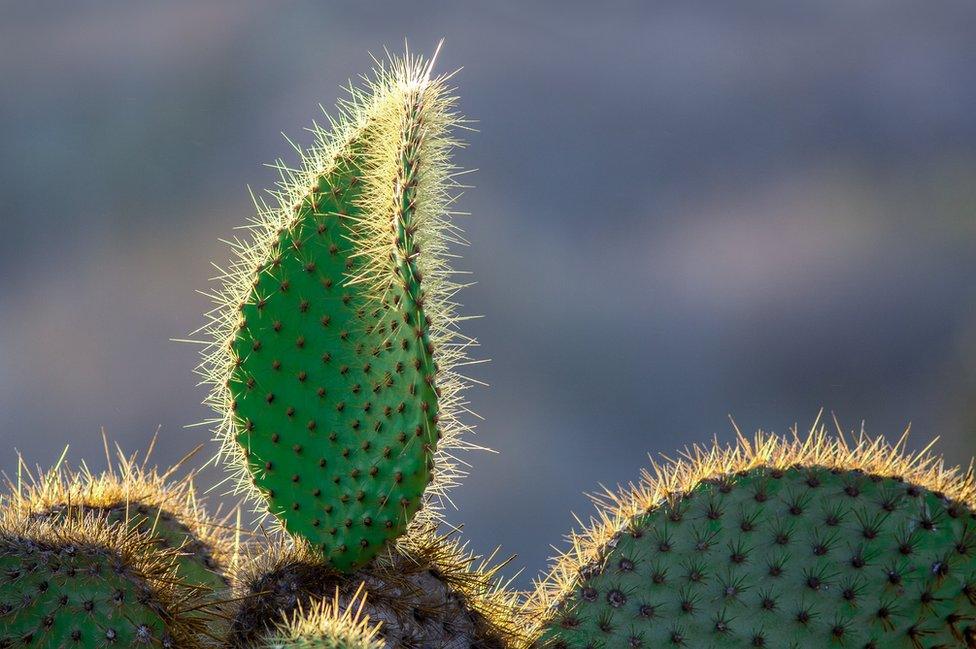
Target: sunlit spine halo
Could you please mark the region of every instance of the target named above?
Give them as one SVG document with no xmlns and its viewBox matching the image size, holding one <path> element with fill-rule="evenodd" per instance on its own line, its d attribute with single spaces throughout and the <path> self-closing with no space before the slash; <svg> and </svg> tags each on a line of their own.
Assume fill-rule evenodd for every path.
<svg viewBox="0 0 976 649">
<path fill-rule="evenodd" d="M 569 534 L 569 545 L 531 596 L 527 616 L 537 621 L 535 646 L 570 649 L 593 646 L 780 646 L 784 647 L 835 646 L 914 648 L 925 646 L 974 646 L 976 639 L 976 489 L 972 467 L 967 473 L 948 467 L 927 448 L 915 453 L 906 450 L 904 437 L 894 445 L 861 432 L 849 443 L 842 434 L 830 435 L 818 421 L 807 436 L 741 435 L 733 446 L 690 447 L 677 459 L 653 464 L 637 484 L 595 495 L 598 513 L 583 530 Z"/>
<path fill-rule="evenodd" d="M 453 133 L 466 123 L 456 112 L 450 74 L 434 76 L 434 62 L 408 53 L 380 63 L 360 88 L 352 85 L 328 127 L 312 126 L 313 144 L 304 150 L 296 146 L 300 160 L 297 169 L 275 164 L 281 175 L 270 205 L 257 199 L 258 216 L 249 223 L 250 236 L 231 241 L 234 260 L 220 272 L 212 297 L 216 304 L 204 329 L 206 347 L 199 370 L 211 390 L 207 401 L 218 414 L 213 424 L 222 443 L 221 458 L 235 474 L 237 489 L 248 495 L 258 512 L 270 511 L 285 530 L 304 539 L 339 570 L 353 570 L 377 555 L 385 545 L 405 533 L 413 520 L 419 525 L 436 516 L 445 493 L 463 474 L 454 453 L 474 445 L 464 439 L 467 379 L 458 372 L 476 341 L 459 334 L 456 295 L 463 285 L 450 267 L 451 247 L 465 242 L 454 220 L 453 205 L 461 190 L 450 152 L 460 144 Z"/>
</svg>

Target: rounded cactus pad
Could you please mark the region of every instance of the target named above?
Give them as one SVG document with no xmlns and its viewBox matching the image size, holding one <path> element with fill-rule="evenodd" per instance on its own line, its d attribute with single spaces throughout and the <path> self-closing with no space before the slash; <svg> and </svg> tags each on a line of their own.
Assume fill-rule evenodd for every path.
<svg viewBox="0 0 976 649">
<path fill-rule="evenodd" d="M 57 521 L 90 515 L 103 519 L 108 524 L 120 524 L 143 534 L 160 548 L 176 550 L 177 577 L 188 584 L 218 593 L 230 586 L 224 572 L 236 553 L 236 543 L 227 517 L 212 519 L 196 496 L 192 472 L 178 479 L 174 477 L 189 456 L 164 472 L 148 465 L 155 438 L 144 458 L 139 460 L 137 454 L 126 455 L 118 449 L 115 463 L 108 457 L 109 467 L 104 473 L 94 474 L 84 465 L 75 470 L 62 460 L 51 470 L 27 470 L 21 461 L 20 483 L 7 483 L 6 506 L 24 517 Z"/>
<path fill-rule="evenodd" d="M 337 587 L 332 598 L 319 600 L 311 605 L 308 610 L 297 610 L 291 619 L 279 625 L 277 631 L 260 645 L 264 649 L 384 649 L 385 645 L 377 636 L 379 625 L 371 623 L 363 612 L 365 598 L 361 588 L 346 601 L 342 601 Z"/>
<path fill-rule="evenodd" d="M 365 89 L 355 89 L 329 132 L 315 127 L 316 145 L 303 153 L 300 170 L 284 170 L 273 209 L 262 205 L 253 241 L 236 245 L 237 260 L 226 274 L 209 330 L 212 342 L 201 368 L 214 387 L 209 401 L 222 414 L 220 437 L 245 490 L 264 504 L 288 532 L 307 541 L 338 570 L 349 571 L 363 565 L 401 534 L 425 504 L 424 493 L 436 496 L 460 475 L 449 454 L 459 443 L 462 378 L 454 371 L 471 342 L 457 334 L 453 297 L 458 288 L 446 264 L 448 244 L 459 239 L 447 208 L 452 201 L 451 128 L 458 123 L 445 77 L 431 77 L 431 63 L 409 56 L 381 67 Z"/>
<path fill-rule="evenodd" d="M 19 516 L 8 509 L 0 526 L 0 647 L 184 647 L 201 647 L 209 622 L 201 613 L 200 590 L 183 584 L 175 578 L 177 551 L 159 548 L 151 538 L 121 525 L 109 525 L 101 516 L 71 516 L 58 521 Z"/>
<path fill-rule="evenodd" d="M 684 460 L 645 475 L 641 484 L 604 501 L 605 513 L 589 532 L 573 536 L 574 549 L 563 557 L 535 595 L 539 615 L 545 620 L 537 646 L 560 648 L 608 647 L 852 647 L 860 649 L 976 646 L 976 520 L 972 474 L 961 476 L 927 455 L 908 455 L 882 441 L 862 437 L 853 447 L 818 430 L 807 439 L 788 441 L 760 435 L 729 450 L 691 449 Z"/>
<path fill-rule="evenodd" d="M 177 549 L 177 576 L 187 583 L 207 588 L 218 592 L 230 585 L 223 573 L 225 567 L 216 557 L 226 554 L 226 548 L 216 549 L 216 544 L 207 541 L 214 535 L 202 535 L 173 512 L 153 505 L 139 502 L 120 503 L 105 507 L 94 507 L 78 506 L 77 511 L 89 511 L 98 516 L 104 516 L 108 524 L 123 523 L 148 536 L 160 547 Z M 44 515 L 70 515 L 77 507 L 73 505 L 49 510 Z"/>
<path fill-rule="evenodd" d="M 231 647 L 250 647 L 280 636 L 281 625 L 303 619 L 304 612 L 314 610 L 317 602 L 338 598 L 339 609 L 359 609 L 358 595 L 366 597 L 361 612 L 374 625 L 380 625 L 377 635 L 381 647 L 392 649 L 403 647 L 437 647 L 441 649 L 498 649 L 522 645 L 526 639 L 516 596 L 498 581 L 497 573 L 502 564 L 491 564 L 491 558 L 479 561 L 454 540 L 437 534 L 432 526 L 414 530 L 389 547 L 368 566 L 349 574 L 338 573 L 307 548 L 284 546 L 255 557 L 236 581 L 242 604 L 232 624 Z"/>
</svg>

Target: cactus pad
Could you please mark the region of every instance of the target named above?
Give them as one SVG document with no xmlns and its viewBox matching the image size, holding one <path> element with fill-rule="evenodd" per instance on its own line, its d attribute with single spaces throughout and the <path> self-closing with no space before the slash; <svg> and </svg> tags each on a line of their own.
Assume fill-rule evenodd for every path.
<svg viewBox="0 0 976 649">
<path fill-rule="evenodd" d="M 120 525 L 108 525 L 103 518 L 89 515 L 82 517 L 71 516 L 58 521 L 16 517 L 7 511 L 0 529 L 0 647 L 161 647 L 199 648 L 208 621 L 200 613 L 199 591 L 174 580 L 176 550 L 160 550 L 152 539 Z M 194 616 L 184 613 L 196 608 Z"/>
<path fill-rule="evenodd" d="M 879 440 L 863 439 L 854 449 L 820 434 L 792 443 L 761 437 L 730 451 L 692 451 L 689 461 L 661 470 L 630 492 L 613 496 L 600 525 L 575 539 L 575 550 L 562 559 L 540 594 L 547 623 L 538 646 L 562 648 L 607 647 L 815 647 L 898 648 L 975 646 L 976 640 L 976 521 L 972 475 L 963 479 L 926 456 L 904 456 Z"/>
<path fill-rule="evenodd" d="M 444 252 L 455 231 L 446 219 L 450 196 L 449 128 L 457 122 L 443 77 L 431 78 L 430 63 L 408 57 L 380 70 L 365 91 L 356 90 L 330 133 L 316 128 L 317 144 L 303 154 L 301 171 L 284 171 L 276 209 L 263 208 L 255 242 L 238 245 L 239 260 L 226 279 L 211 330 L 215 343 L 202 367 L 216 387 L 209 401 L 224 414 L 221 436 L 246 489 L 264 504 L 288 532 L 307 541 L 338 570 L 351 571 L 377 555 L 387 542 L 401 535 L 424 504 L 425 489 L 436 495 L 458 475 L 448 453 L 460 428 L 455 418 L 462 382 L 452 369 L 464 356 L 465 343 L 456 342 L 452 297 L 458 286 L 449 281 Z"/>
<path fill-rule="evenodd" d="M 22 471 L 21 484 L 7 483 L 8 507 L 24 516 L 55 521 L 92 515 L 103 519 L 109 524 L 120 523 L 145 535 L 161 549 L 176 549 L 177 576 L 187 583 L 219 593 L 230 585 L 223 572 L 235 552 L 235 543 L 228 531 L 228 520 L 212 520 L 196 497 L 191 473 L 178 480 L 173 477 L 184 461 L 162 472 L 146 464 L 153 447 L 151 445 L 145 458 L 138 462 L 136 454 L 126 455 L 119 449 L 114 467 L 109 457 L 109 470 L 95 475 L 85 466 L 75 470 L 62 461 L 52 470 Z"/>
<path fill-rule="evenodd" d="M 108 524 L 123 524 L 147 536 L 160 548 L 170 548 L 178 550 L 176 560 L 178 577 L 188 583 L 208 588 L 216 592 L 225 589 L 229 585 L 226 578 L 222 575 L 215 556 L 214 548 L 188 525 L 184 523 L 172 512 L 150 504 L 135 502 L 121 502 L 98 507 L 75 503 L 69 506 L 54 507 L 37 514 L 43 517 L 50 517 L 54 520 L 62 520 L 68 516 L 76 516 L 88 513 L 105 519 Z"/>
<path fill-rule="evenodd" d="M 258 556 L 237 581 L 243 604 L 232 624 L 231 647 L 245 647 L 274 638 L 283 621 L 291 622 L 324 598 L 330 600 L 338 590 L 339 607 L 347 610 L 356 605 L 356 596 L 361 590 L 366 599 L 361 612 L 374 624 L 381 624 L 378 634 L 382 647 L 437 647 L 441 649 L 500 649 L 510 646 L 520 646 L 524 635 L 514 595 L 497 582 L 498 564 L 490 566 L 477 560 L 454 541 L 436 534 L 432 528 L 415 529 L 376 558 L 370 565 L 351 574 L 338 574 L 307 548 L 280 548 L 273 554 Z"/>
</svg>

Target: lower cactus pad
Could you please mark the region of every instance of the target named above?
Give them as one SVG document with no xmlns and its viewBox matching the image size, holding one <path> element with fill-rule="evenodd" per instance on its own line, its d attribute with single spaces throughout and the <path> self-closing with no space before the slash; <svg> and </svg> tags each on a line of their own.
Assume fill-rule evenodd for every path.
<svg viewBox="0 0 976 649">
<path fill-rule="evenodd" d="M 339 606 L 345 610 L 355 605 L 358 594 L 366 597 L 361 613 L 372 623 L 381 625 L 377 635 L 381 646 L 390 649 L 405 647 L 436 647 L 440 649 L 499 649 L 519 645 L 524 629 L 519 620 L 514 596 L 495 582 L 497 567 L 477 566 L 473 557 L 452 541 L 428 531 L 421 534 L 415 531 L 365 568 L 350 574 L 339 574 L 309 550 L 284 550 L 277 556 L 259 558 L 238 581 L 242 606 L 233 623 L 231 647 L 250 647 L 256 642 L 272 642 L 283 622 L 290 622 L 323 599 L 338 597 Z"/>
<path fill-rule="evenodd" d="M 205 539 L 198 536 L 190 526 L 183 522 L 172 512 L 147 503 L 122 503 L 97 507 L 80 504 L 52 508 L 38 514 L 58 521 L 67 516 L 77 516 L 89 513 L 105 519 L 108 524 L 123 523 L 152 539 L 158 547 L 179 550 L 176 560 L 178 577 L 187 583 L 217 592 L 226 589 L 229 585 L 227 579 L 221 573 L 215 555 L 215 550 Z"/>
<path fill-rule="evenodd" d="M 116 462 L 104 473 L 94 474 L 84 466 L 77 470 L 62 462 L 49 471 L 38 469 L 19 484 L 7 484 L 7 506 L 21 516 L 58 521 L 90 515 L 104 519 L 108 524 L 122 523 L 152 539 L 159 549 L 177 549 L 177 576 L 186 583 L 218 594 L 230 585 L 222 573 L 236 551 L 230 523 L 226 518 L 212 519 L 196 496 L 191 473 L 179 479 L 173 477 L 183 462 L 162 471 L 146 466 L 146 458 L 137 463 L 137 455 L 126 455 L 119 450 Z"/>
<path fill-rule="evenodd" d="M 972 478 L 943 470 L 940 462 L 926 456 L 905 456 L 880 441 L 865 438 L 853 449 L 820 433 L 801 443 L 761 437 L 729 451 L 692 450 L 690 460 L 646 476 L 642 486 L 612 498 L 601 524 L 576 539 L 576 550 L 562 559 L 539 595 L 547 621 L 538 646 L 561 648 L 608 647 L 855 647 L 860 649 L 976 646 L 976 523 Z"/>
<path fill-rule="evenodd" d="M 119 525 L 108 525 L 103 518 L 89 516 L 56 521 L 13 517 L 7 512 L 0 528 L 0 647 L 58 648 L 63 647 L 177 647 L 191 649 L 200 646 L 208 620 L 198 614 L 191 616 L 184 613 L 199 606 L 198 591 L 174 580 L 176 551 L 157 549 L 152 539 Z"/>
</svg>

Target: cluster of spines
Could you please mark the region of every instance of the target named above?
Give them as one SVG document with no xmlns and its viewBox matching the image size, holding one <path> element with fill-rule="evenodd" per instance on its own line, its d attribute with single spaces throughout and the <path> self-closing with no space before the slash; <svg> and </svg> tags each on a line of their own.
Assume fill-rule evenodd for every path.
<svg viewBox="0 0 976 649">
<path fill-rule="evenodd" d="M 381 624 L 372 623 L 364 613 L 366 598 L 362 586 L 347 601 L 341 601 L 338 587 L 331 599 L 323 598 L 313 603 L 306 609 L 300 606 L 293 615 L 279 624 L 274 634 L 262 641 L 261 649 L 384 649 L 385 645 L 378 636 Z"/>
<path fill-rule="evenodd" d="M 0 516 L 0 647 L 93 647 L 132 646 L 191 649 L 207 646 L 216 641 L 207 628 L 214 622 L 202 597 L 207 589 L 185 583 L 176 576 L 179 552 L 172 548 L 161 548 L 151 536 L 119 524 L 109 524 L 103 517 L 77 512 L 59 520 L 31 517 L 14 508 L 4 508 Z"/>
<path fill-rule="evenodd" d="M 196 495 L 193 471 L 177 478 L 177 474 L 198 448 L 164 471 L 148 464 L 158 438 L 154 436 L 142 459 L 136 453 L 127 454 L 117 447 L 114 461 L 109 452 L 106 439 L 106 471 L 95 474 L 84 463 L 75 469 L 65 461 L 67 448 L 55 466 L 46 471 L 36 466 L 33 470 L 19 457 L 16 480 L 8 478 L 2 504 L 10 514 L 32 519 L 58 521 L 73 517 L 91 516 L 102 519 L 109 525 L 119 524 L 144 534 L 161 549 L 177 550 L 177 576 L 199 587 L 211 590 L 215 596 L 230 586 L 225 574 L 238 557 L 239 533 L 229 519 L 233 512 L 223 517 L 210 515 Z"/>
<path fill-rule="evenodd" d="M 350 98 L 340 103 L 340 116 L 328 131 L 314 125 L 315 145 L 301 154 L 301 167 L 294 170 L 278 164 L 282 179 L 275 193 L 276 207 L 258 204 L 259 217 L 249 226 L 254 238 L 231 242 L 236 257 L 227 271 L 221 269 L 220 286 L 212 297 L 217 305 L 203 330 L 208 340 L 200 371 L 212 389 L 207 401 L 220 416 L 214 420 L 224 455 L 238 475 L 238 488 L 252 496 L 258 512 L 264 509 L 260 489 L 255 488 L 248 473 L 247 449 L 238 444 L 237 433 L 242 423 L 234 412 L 231 385 L 242 358 L 233 344 L 242 328 L 241 308 L 253 299 L 255 275 L 279 257 L 280 236 L 295 226 L 298 214 L 309 205 L 315 206 L 321 182 L 336 165 L 348 160 L 348 149 L 366 132 L 372 145 L 355 151 L 363 156 L 356 213 L 341 215 L 350 224 L 348 236 L 357 248 L 355 265 L 348 265 L 346 277 L 335 280 L 368 294 L 376 307 L 383 305 L 396 281 L 417 308 L 405 315 L 406 325 L 418 330 L 423 348 L 421 375 L 437 396 L 434 417 L 437 438 L 428 443 L 434 466 L 423 512 L 435 516 L 443 491 L 454 484 L 462 473 L 453 455 L 457 449 L 474 447 L 460 436 L 468 427 L 459 417 L 466 409 L 463 392 L 469 382 L 456 369 L 467 361 L 467 350 L 476 341 L 460 336 L 454 296 L 461 287 L 447 264 L 449 244 L 464 243 L 449 211 L 457 192 L 456 170 L 450 163 L 450 150 L 459 145 L 449 131 L 464 124 L 453 108 L 455 100 L 446 84 L 451 76 L 431 77 L 432 62 L 408 55 L 386 66 L 380 62 L 374 78 L 366 78 L 365 89 L 350 87 Z"/>
<path fill-rule="evenodd" d="M 942 461 L 926 452 L 905 453 L 902 441 L 894 446 L 862 434 L 853 446 L 815 426 L 808 438 L 787 440 L 760 434 L 752 441 L 741 436 L 736 448 L 690 448 L 683 459 L 645 473 L 640 484 L 598 496 L 599 515 L 584 532 L 571 534 L 572 549 L 559 558 L 546 579 L 540 582 L 529 606 L 529 618 L 543 620 L 535 636 L 558 648 L 562 636 L 582 638 L 574 602 L 603 612 L 595 622 L 594 643 L 621 636 L 620 621 L 633 620 L 631 644 L 640 647 L 647 625 L 672 625 L 664 642 L 685 647 L 691 635 L 686 624 L 703 625 L 695 615 L 728 595 L 728 607 L 716 612 L 712 621 L 716 645 L 735 628 L 744 646 L 773 646 L 785 636 L 771 633 L 756 622 L 779 605 L 782 576 L 811 561 L 787 601 L 794 606 L 797 629 L 814 622 L 823 627 L 824 642 L 845 645 L 862 636 L 864 647 L 879 647 L 877 637 L 894 638 L 851 628 L 851 610 L 876 604 L 877 624 L 891 630 L 897 611 L 910 605 L 897 593 L 921 579 L 916 605 L 925 617 L 946 617 L 903 627 L 905 646 L 920 647 L 947 635 L 961 643 L 974 642 L 972 620 L 976 597 L 973 474 L 944 469 Z M 755 511 L 725 511 L 721 500 L 746 484 L 754 508 L 783 505 L 778 526 L 766 545 L 751 536 L 758 524 Z M 887 549 L 892 558 L 879 578 L 893 595 L 878 602 L 866 602 L 866 572 Z M 843 481 L 837 502 L 811 513 L 812 492 L 828 478 Z M 918 514 L 911 517 L 911 529 L 888 530 L 883 524 L 908 499 L 918 501 Z M 763 584 L 748 582 L 738 573 L 758 560 L 768 572 Z M 798 605 L 792 596 L 837 594 L 837 606 L 820 602 L 825 609 L 818 611 L 813 600 Z M 721 549 L 714 546 L 720 528 L 731 521 L 737 529 Z M 775 493 L 785 476 L 798 476 L 803 484 L 787 493 Z M 799 534 L 797 523 L 816 514 L 819 524 L 808 536 Z M 858 546 L 848 548 L 838 525 L 858 533 Z M 756 606 L 758 617 L 743 616 L 743 599 Z M 650 547 L 638 556 L 625 556 L 619 548 Z M 637 569 L 643 581 L 637 591 L 628 577 Z M 686 560 L 680 567 L 671 566 L 670 554 L 681 554 Z M 874 506 L 855 507 L 869 491 Z M 947 521 L 962 527 L 946 537 Z M 701 592 L 705 578 L 717 595 Z M 824 572 L 830 561 L 847 569 Z M 757 548 L 768 545 L 768 553 L 757 560 Z M 648 595 L 655 593 L 669 595 L 660 601 Z M 755 622 L 752 632 L 742 629 Z"/>
</svg>

